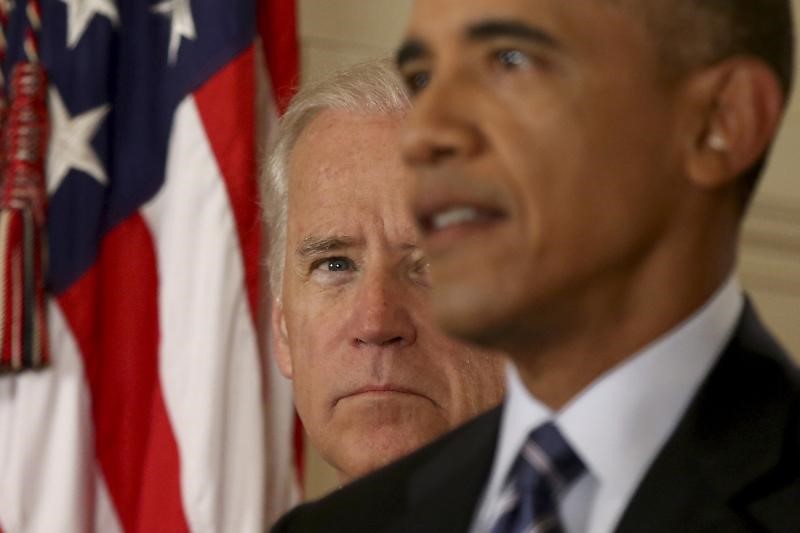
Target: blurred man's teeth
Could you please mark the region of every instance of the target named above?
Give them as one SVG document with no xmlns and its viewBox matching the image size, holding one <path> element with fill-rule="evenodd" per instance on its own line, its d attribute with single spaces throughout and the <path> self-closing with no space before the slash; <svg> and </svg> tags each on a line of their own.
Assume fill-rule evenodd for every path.
<svg viewBox="0 0 800 533">
<path fill-rule="evenodd" d="M 468 207 L 461 207 L 447 210 L 438 214 L 433 217 L 431 226 L 433 230 L 441 230 L 457 224 L 475 221 L 481 217 L 476 209 Z"/>
</svg>

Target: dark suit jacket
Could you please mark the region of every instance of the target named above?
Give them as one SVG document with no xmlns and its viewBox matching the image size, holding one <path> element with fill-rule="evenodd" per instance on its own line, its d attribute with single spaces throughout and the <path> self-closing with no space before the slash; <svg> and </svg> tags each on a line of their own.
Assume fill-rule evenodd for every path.
<svg viewBox="0 0 800 533">
<path fill-rule="evenodd" d="M 615 530 L 622 533 L 729 532 L 751 531 L 800 533 L 800 382 L 799 373 L 761 325 L 748 305 L 731 340 L 635 493 Z M 412 455 L 351 484 L 318 501 L 300 506 L 275 525 L 274 532 L 464 532 L 468 529 L 492 465 L 501 412 L 499 408 L 481 416 Z"/>
</svg>

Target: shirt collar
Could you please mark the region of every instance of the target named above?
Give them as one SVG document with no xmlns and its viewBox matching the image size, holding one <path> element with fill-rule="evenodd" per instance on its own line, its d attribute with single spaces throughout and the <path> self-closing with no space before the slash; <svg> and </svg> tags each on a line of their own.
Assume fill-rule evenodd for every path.
<svg viewBox="0 0 800 533">
<path fill-rule="evenodd" d="M 513 462 L 530 431 L 549 419 L 554 419 L 566 439 L 584 462 L 588 471 L 599 483 L 595 512 L 605 513 L 608 527 L 593 530 L 610 530 L 647 469 L 670 434 L 732 334 L 743 305 L 742 289 L 732 275 L 703 306 L 680 324 L 597 379 L 556 414 L 529 393 L 512 364 L 507 366 L 507 397 L 502 417 L 499 443 L 486 495 L 490 498 L 501 490 Z"/>
</svg>

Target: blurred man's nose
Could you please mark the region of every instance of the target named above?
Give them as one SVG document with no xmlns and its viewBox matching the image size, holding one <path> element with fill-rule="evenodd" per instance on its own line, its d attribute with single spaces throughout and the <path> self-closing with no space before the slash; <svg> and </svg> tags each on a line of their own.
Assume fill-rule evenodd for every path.
<svg viewBox="0 0 800 533">
<path fill-rule="evenodd" d="M 432 78 L 428 85 L 416 97 L 401 138 L 401 147 L 404 158 L 408 164 L 414 167 L 431 166 L 474 155 L 481 147 L 482 137 L 469 109 L 470 93 L 475 90 L 468 79 L 455 73 L 450 74 L 444 72 Z"/>
<path fill-rule="evenodd" d="M 403 281 L 390 273 L 376 273 L 365 276 L 358 293 L 353 316 L 353 343 L 359 347 L 403 348 L 416 342 L 417 331 L 408 304 L 411 288 L 402 286 Z"/>
</svg>

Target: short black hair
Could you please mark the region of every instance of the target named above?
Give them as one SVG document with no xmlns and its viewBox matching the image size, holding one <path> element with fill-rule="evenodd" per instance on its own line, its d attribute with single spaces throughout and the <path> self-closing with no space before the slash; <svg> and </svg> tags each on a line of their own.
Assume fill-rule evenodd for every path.
<svg viewBox="0 0 800 533">
<path fill-rule="evenodd" d="M 770 67 L 778 79 L 787 100 L 792 88 L 794 75 L 794 35 L 791 0 L 615 0 L 643 13 L 648 27 L 658 41 L 665 67 L 672 75 L 680 75 L 699 67 L 711 65 L 733 56 L 746 55 L 758 58 Z"/>
<path fill-rule="evenodd" d="M 760 59 L 773 71 L 782 89 L 784 102 L 788 101 L 794 82 L 795 35 L 791 0 L 612 0 L 643 16 L 647 27 L 656 37 L 666 79 L 678 80 L 693 70 L 718 63 L 735 56 L 750 56 Z M 741 177 L 743 206 L 747 206 L 765 166 L 769 149 Z"/>
</svg>

